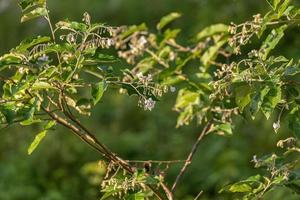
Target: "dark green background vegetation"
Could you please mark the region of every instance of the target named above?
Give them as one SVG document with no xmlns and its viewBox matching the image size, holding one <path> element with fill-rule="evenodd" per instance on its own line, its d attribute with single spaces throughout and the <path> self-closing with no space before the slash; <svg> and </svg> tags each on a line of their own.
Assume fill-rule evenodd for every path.
<svg viewBox="0 0 300 200">
<path fill-rule="evenodd" d="M 33 128 L 9 127 L 0 131 L 0 200 L 70 200 L 97 199 L 100 195 L 98 178 L 101 178 L 101 168 L 97 176 L 93 174 L 95 169 L 90 163 L 100 159 L 96 153 L 64 129 L 58 129 L 50 133 L 32 156 L 27 156 L 27 148 L 40 128 L 37 126 Z M 176 114 L 172 109 L 177 94 L 169 94 L 163 97 L 154 110 L 148 113 L 137 107 L 137 99 L 133 97 L 127 97 L 110 88 L 111 92 L 106 94 L 90 117 L 83 120 L 97 136 L 102 141 L 125 159 L 144 159 L 161 160 L 184 159 L 188 153 L 192 144 L 201 128 L 194 123 L 189 126 L 176 129 Z M 237 23 L 251 18 L 253 14 L 267 10 L 268 6 L 263 0 L 108 0 L 49 0 L 51 15 L 55 21 L 65 18 L 80 20 L 83 12 L 88 11 L 91 15 L 93 21 L 105 22 L 111 25 L 127 25 L 145 22 L 154 28 L 159 19 L 170 12 L 175 11 L 183 13 L 183 17 L 174 24 L 182 29 L 181 38 L 190 38 L 207 25 L 219 22 L 228 23 L 233 21 Z M 201 144 L 191 167 L 185 175 L 177 190 L 179 196 L 184 200 L 193 199 L 200 190 L 204 190 L 203 199 L 234 199 L 227 194 L 218 194 L 218 190 L 225 184 L 239 180 L 263 171 L 254 169 L 251 160 L 253 155 L 261 155 L 279 151 L 276 147 L 276 141 L 285 137 L 291 133 L 283 127 L 277 135 L 272 129 L 272 118 L 267 123 L 260 116 L 254 121 L 247 121 L 239 118 L 235 120 L 234 136 L 230 137 L 223 137 L 215 135 L 208 136 Z M 16 0 L 0 0 L 0 54 L 7 52 L 25 37 L 40 34 L 47 32 L 47 25 L 42 19 L 23 24 L 19 24 L 20 14 Z M 282 54 L 291 57 L 298 57 L 297 36 L 300 28 L 296 28 L 289 31 L 290 36 L 279 45 Z M 300 199 L 286 189 L 279 189 L 267 193 L 266 199 Z M 180 165 L 171 165 L 168 173 L 167 180 L 174 180 Z"/>
</svg>

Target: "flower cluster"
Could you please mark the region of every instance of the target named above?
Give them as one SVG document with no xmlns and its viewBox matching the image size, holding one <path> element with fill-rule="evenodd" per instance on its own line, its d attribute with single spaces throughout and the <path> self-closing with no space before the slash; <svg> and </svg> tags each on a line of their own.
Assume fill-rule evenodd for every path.
<svg viewBox="0 0 300 200">
<path fill-rule="evenodd" d="M 262 27 L 261 26 L 263 20 L 260 14 L 258 14 L 253 16 L 253 20 L 252 21 L 248 21 L 244 23 L 237 25 L 233 23 L 232 22 L 228 29 L 228 32 L 233 35 L 229 40 L 228 44 L 232 47 L 233 47 L 234 51 L 232 51 L 236 54 L 240 54 L 240 47 L 248 43 L 254 34 L 258 35 Z"/>
<path fill-rule="evenodd" d="M 119 50 L 118 53 L 119 57 L 124 58 L 126 61 L 127 62 L 131 64 L 134 64 L 137 57 L 143 55 L 147 47 L 148 42 L 149 43 L 146 37 L 145 33 L 142 33 L 138 32 L 133 34 L 127 38 L 125 40 L 120 38 L 120 36 L 118 36 L 114 39 L 116 40 L 115 47 Z"/>
</svg>

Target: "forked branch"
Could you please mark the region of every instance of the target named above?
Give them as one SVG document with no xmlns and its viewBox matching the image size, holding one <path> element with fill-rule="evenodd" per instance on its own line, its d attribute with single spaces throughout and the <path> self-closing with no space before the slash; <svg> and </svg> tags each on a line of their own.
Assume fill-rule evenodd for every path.
<svg viewBox="0 0 300 200">
<path fill-rule="evenodd" d="M 202 131 L 199 135 L 196 141 L 192 147 L 192 148 L 184 164 L 176 178 L 175 181 L 172 186 L 171 191 L 174 193 L 176 187 L 179 181 L 186 171 L 189 166 L 192 162 L 193 157 L 196 152 L 200 142 L 209 131 L 212 125 L 212 123 L 210 120 L 205 126 Z"/>
</svg>

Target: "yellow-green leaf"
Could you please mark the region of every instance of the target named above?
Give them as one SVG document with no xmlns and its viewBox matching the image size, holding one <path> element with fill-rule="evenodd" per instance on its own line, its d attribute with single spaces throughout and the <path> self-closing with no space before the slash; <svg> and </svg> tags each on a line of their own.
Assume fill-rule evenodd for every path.
<svg viewBox="0 0 300 200">
<path fill-rule="evenodd" d="M 43 130 L 43 131 L 36 135 L 35 139 L 34 140 L 31 144 L 29 148 L 28 149 L 28 155 L 31 155 L 32 153 L 37 147 L 45 136 L 46 136 L 47 130 Z"/>
<path fill-rule="evenodd" d="M 228 25 L 222 24 L 215 24 L 210 26 L 209 26 L 205 28 L 200 32 L 197 35 L 197 40 L 200 40 L 207 37 L 217 34 L 222 33 L 228 33 L 228 27 L 229 29 Z"/>
<path fill-rule="evenodd" d="M 157 25 L 157 29 L 160 30 L 161 30 L 167 25 L 176 19 L 182 16 L 180 15 L 182 14 L 175 12 L 169 14 L 168 15 L 163 17 Z"/>
<path fill-rule="evenodd" d="M 25 22 L 32 19 L 42 16 L 46 16 L 48 12 L 46 8 L 42 7 L 39 7 L 33 10 L 28 13 L 24 14 L 21 19 L 21 22 Z"/>
</svg>

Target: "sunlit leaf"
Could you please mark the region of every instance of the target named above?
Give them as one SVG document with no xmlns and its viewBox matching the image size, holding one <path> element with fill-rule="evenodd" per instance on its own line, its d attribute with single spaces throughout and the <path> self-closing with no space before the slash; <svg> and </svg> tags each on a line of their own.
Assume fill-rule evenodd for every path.
<svg viewBox="0 0 300 200">
<path fill-rule="evenodd" d="M 281 100 L 281 89 L 278 85 L 278 87 L 271 87 L 270 91 L 268 93 L 264 99 L 264 101 L 261 109 L 264 114 L 268 120 L 270 116 L 276 106 Z"/>
<path fill-rule="evenodd" d="M 200 40 L 207 37 L 217 34 L 223 33 L 228 34 L 228 29 L 229 29 L 228 25 L 222 24 L 215 24 L 213 25 L 212 25 L 203 29 L 202 31 L 198 33 L 196 37 L 198 41 L 199 40 Z"/>
<path fill-rule="evenodd" d="M 250 96 L 252 92 L 251 87 L 248 85 L 242 85 L 244 86 L 240 86 L 236 88 L 235 89 L 235 101 L 238 106 L 240 110 L 240 111 L 244 111 L 242 110 L 251 102 L 251 98 Z"/>
<path fill-rule="evenodd" d="M 44 130 L 37 134 L 35 138 L 31 144 L 28 149 L 28 155 L 31 155 L 33 152 L 38 146 L 45 137 L 49 129 L 56 125 L 56 122 L 54 121 L 50 121 L 45 125 Z"/>
<path fill-rule="evenodd" d="M 182 14 L 174 12 L 169 14 L 168 15 L 163 17 L 157 25 L 157 29 L 160 30 L 161 30 L 167 25 L 176 19 L 182 16 L 180 15 Z"/>
<path fill-rule="evenodd" d="M 95 106 L 101 99 L 105 90 L 107 85 L 106 85 L 105 81 L 102 81 L 98 83 L 92 84 L 92 89 L 91 87 L 92 91 L 91 89 L 92 99 Z"/>
<path fill-rule="evenodd" d="M 26 10 L 36 6 L 42 7 L 45 6 L 46 2 L 46 0 L 20 0 L 19 4 L 23 12 L 26 11 Z"/>
<path fill-rule="evenodd" d="M 206 51 L 202 56 L 200 59 L 202 61 L 203 65 L 207 67 L 211 64 L 210 62 L 214 60 L 218 54 L 219 49 L 227 42 L 227 38 L 224 38 L 216 42 L 213 46 L 209 47 Z"/>
<path fill-rule="evenodd" d="M 37 134 L 34 140 L 31 144 L 29 148 L 28 149 L 28 155 L 31 155 L 35 149 L 36 149 L 39 144 L 43 139 L 46 135 L 47 131 L 48 130 L 45 130 Z"/>
<path fill-rule="evenodd" d="M 21 19 L 21 22 L 25 22 L 32 19 L 42 16 L 46 16 L 48 12 L 47 9 L 42 7 L 39 7 L 33 10 L 28 13 L 24 14 Z"/>
<path fill-rule="evenodd" d="M 22 41 L 15 49 L 15 51 L 19 52 L 23 52 L 29 49 L 30 48 L 31 48 L 38 44 L 45 43 L 51 41 L 51 38 L 46 36 L 40 36 L 33 38 L 29 38 Z"/>
<path fill-rule="evenodd" d="M 284 25 L 276 29 L 273 29 L 264 42 L 259 51 L 260 57 L 264 60 L 266 60 L 268 55 L 272 49 L 274 49 L 284 35 L 284 32 L 288 26 L 286 25 Z"/>
<path fill-rule="evenodd" d="M 81 31 L 83 32 L 87 30 L 88 28 L 88 26 L 84 23 L 82 23 L 74 21 L 60 21 L 55 25 L 58 27 L 63 30 L 65 29 L 69 30 L 67 29 L 72 29 L 77 31 Z"/>
<path fill-rule="evenodd" d="M 260 109 L 265 97 L 269 91 L 270 89 L 270 87 L 266 86 L 265 87 L 261 89 L 262 90 L 256 92 L 251 100 L 251 102 L 249 106 L 250 111 L 251 115 L 251 116 L 254 120 L 256 114 L 259 110 Z"/>
</svg>

